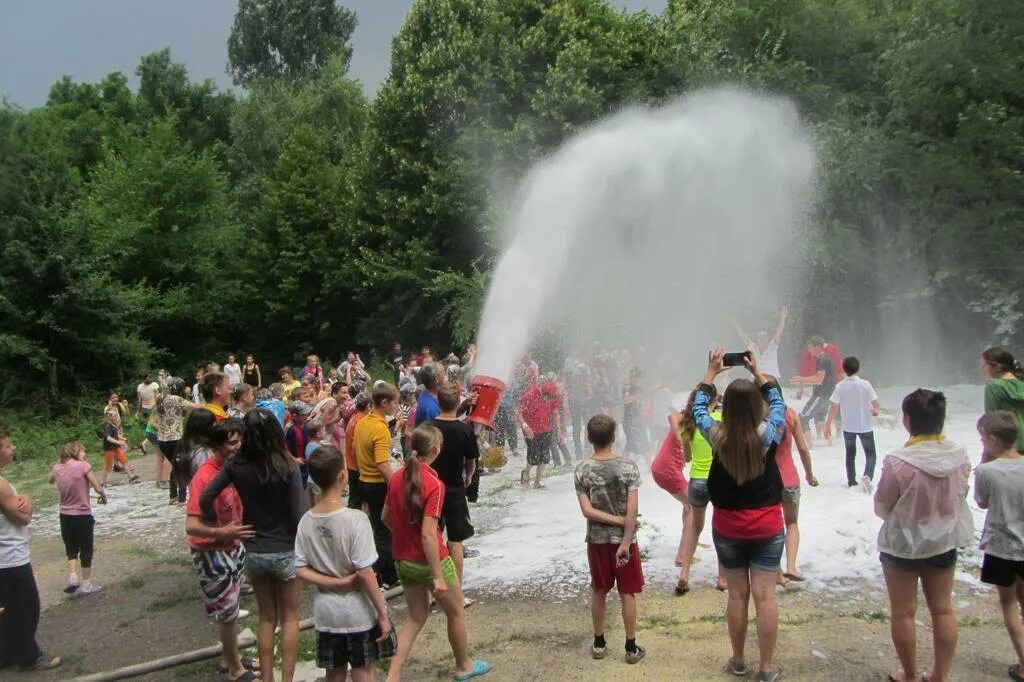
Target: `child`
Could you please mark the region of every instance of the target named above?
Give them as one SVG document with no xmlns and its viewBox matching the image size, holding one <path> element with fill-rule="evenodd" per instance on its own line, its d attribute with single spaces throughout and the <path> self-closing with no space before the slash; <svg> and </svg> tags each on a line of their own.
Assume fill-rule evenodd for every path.
<svg viewBox="0 0 1024 682">
<path fill-rule="evenodd" d="M 983 448 L 983 463 L 977 467 L 975 474 L 975 499 L 980 508 L 988 510 L 980 545 L 984 552 L 981 574 L 981 581 L 996 586 L 1005 625 L 1017 657 L 1017 662 L 1009 667 L 1008 674 L 1013 680 L 1024 681 L 1024 624 L 1021 619 L 1021 611 L 1024 606 L 1024 457 L 1014 448 L 1020 437 L 1016 415 L 1007 411 L 995 411 L 985 415 L 977 422 Z"/>
<path fill-rule="evenodd" d="M 341 497 L 347 483 L 347 472 L 343 454 L 331 446 L 317 446 L 307 458 L 311 478 L 321 491 L 320 501 L 305 514 L 299 523 L 295 544 L 296 573 L 299 579 L 315 587 L 313 612 L 317 641 L 317 666 L 327 670 L 326 682 L 343 682 L 346 678 L 346 667 L 351 666 L 353 682 L 369 682 L 375 679 L 370 664 L 394 656 L 398 641 L 372 566 L 377 559 L 371 527 L 365 514 L 346 507 Z"/>
<path fill-rule="evenodd" d="M 387 680 L 395 682 L 400 679 L 401 669 L 429 615 L 429 598 L 431 594 L 444 612 L 448 623 L 448 637 L 456 662 L 456 680 L 465 680 L 486 674 L 493 668 L 491 663 L 469 658 L 464 607 L 464 599 L 454 563 L 443 541 L 438 524 L 442 514 L 445 486 L 430 465 L 439 455 L 442 442 L 441 432 L 435 426 L 423 425 L 414 430 L 411 440 L 411 454 L 404 468 L 394 473 L 388 482 L 386 500 L 381 519 L 392 531 L 392 548 L 409 613 L 398 639 L 398 649 L 391 663 Z"/>
<path fill-rule="evenodd" d="M 100 504 L 106 504 L 107 500 L 105 492 L 96 479 L 86 458 L 85 447 L 79 442 L 70 442 L 63 445 L 59 452 L 59 462 L 55 464 L 49 478 L 50 484 L 56 484 L 60 497 L 60 508 L 59 513 L 61 536 L 65 546 L 69 573 L 64 592 L 70 594 L 90 595 L 98 592 L 103 588 L 91 582 L 91 571 L 94 541 L 94 521 L 89 493 L 90 486 L 98 493 Z M 80 561 L 82 581 L 78 578 L 75 564 Z"/>
<path fill-rule="evenodd" d="M 575 472 L 575 489 L 583 515 L 587 520 L 588 563 L 590 568 L 592 592 L 591 610 L 594 632 L 593 657 L 600 660 L 607 653 L 604 632 L 606 597 L 613 585 L 617 586 L 622 604 L 622 613 L 625 631 L 625 660 L 633 665 L 644 658 L 646 651 L 636 644 L 636 626 L 637 618 L 636 595 L 642 591 L 644 581 L 635 535 L 637 525 L 639 473 L 637 466 L 631 459 L 616 456 L 612 449 L 617 426 L 615 420 L 607 415 L 594 415 L 587 424 L 587 439 L 594 449 L 593 455 L 577 465 Z"/>
<path fill-rule="evenodd" d="M 851 356 L 844 359 L 842 364 L 846 377 L 835 386 L 830 399 L 830 406 L 825 425 L 825 437 L 831 439 L 831 424 L 837 412 L 841 412 L 842 424 L 846 453 L 847 487 L 857 486 L 855 463 L 856 455 L 856 442 L 859 438 L 865 453 L 865 465 L 864 472 L 860 479 L 860 487 L 866 493 L 870 494 L 875 471 L 876 455 L 873 431 L 872 417 L 879 415 L 880 405 L 877 395 L 871 383 L 859 377 L 860 363 L 857 358 Z"/>
<path fill-rule="evenodd" d="M 108 405 L 104 412 L 105 422 L 102 430 L 104 459 L 104 469 L 102 477 L 102 486 L 106 487 L 109 475 L 114 467 L 115 459 L 129 476 L 129 483 L 134 483 L 139 480 L 139 476 L 135 474 L 128 461 L 125 451 L 127 444 L 123 436 L 121 425 L 120 411 L 118 405 L 118 395 L 113 392 L 108 395 Z"/>
<path fill-rule="evenodd" d="M 206 613 L 216 621 L 222 646 L 221 669 L 234 682 L 254 682 L 259 664 L 251 658 L 241 656 L 237 644 L 237 621 L 241 616 L 239 601 L 243 581 L 242 576 L 246 555 L 240 540 L 254 537 L 252 526 L 243 524 L 242 501 L 233 485 L 223 489 L 214 500 L 215 518 L 209 523 L 203 523 L 199 500 L 207 487 L 239 450 L 241 443 L 242 421 L 230 418 L 212 425 L 209 436 L 211 456 L 200 464 L 189 484 L 186 530 L 192 560 L 198 578 Z"/>
<path fill-rule="evenodd" d="M 911 437 L 905 445 L 885 457 L 875 496 L 875 512 L 883 521 L 878 538 L 878 547 L 890 602 L 892 639 L 903 668 L 889 677 L 898 682 L 918 681 L 915 620 L 918 585 L 920 580 L 932 619 L 935 658 L 930 680 L 944 682 L 949 679 L 958 637 L 958 626 L 951 596 L 958 548 L 973 540 L 973 518 L 966 502 L 971 465 L 963 446 L 947 440 L 942 434 L 946 412 L 946 399 L 942 393 L 919 388 L 904 398 L 902 406 L 903 422 Z"/>
<path fill-rule="evenodd" d="M 308 485 L 308 471 L 305 460 L 306 448 L 309 439 L 305 427 L 312 409 L 310 405 L 300 400 L 293 400 L 288 407 L 292 420 L 291 425 L 285 429 L 285 447 L 299 466 L 304 491 Z"/>
</svg>

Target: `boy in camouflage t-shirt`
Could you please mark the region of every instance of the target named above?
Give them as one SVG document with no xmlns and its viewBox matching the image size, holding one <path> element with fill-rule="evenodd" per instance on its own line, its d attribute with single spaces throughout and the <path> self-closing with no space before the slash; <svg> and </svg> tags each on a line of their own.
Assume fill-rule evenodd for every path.
<svg viewBox="0 0 1024 682">
<path fill-rule="evenodd" d="M 645 656 L 645 650 L 636 644 L 636 627 L 637 617 L 636 594 L 641 593 L 644 582 L 635 535 L 637 525 L 639 474 L 636 464 L 630 459 L 617 456 L 612 449 L 617 425 L 611 416 L 600 414 L 591 418 L 587 425 L 588 440 L 594 448 L 594 454 L 577 465 L 575 472 L 575 488 L 582 512 L 587 521 L 588 562 L 591 576 L 592 596 L 591 607 L 594 632 L 593 657 L 599 659 L 605 657 L 606 645 L 603 632 L 607 594 L 616 585 L 620 596 L 626 639 L 626 663 L 637 663 Z"/>
</svg>

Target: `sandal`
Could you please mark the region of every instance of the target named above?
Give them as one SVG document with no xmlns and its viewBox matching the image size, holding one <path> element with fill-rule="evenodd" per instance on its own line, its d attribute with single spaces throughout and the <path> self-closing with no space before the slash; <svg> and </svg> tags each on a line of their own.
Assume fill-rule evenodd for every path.
<svg viewBox="0 0 1024 682">
<path fill-rule="evenodd" d="M 254 682 L 262 679 L 259 673 L 255 672 L 251 670 L 245 670 L 242 674 L 235 678 L 229 678 L 230 682 Z"/>
<path fill-rule="evenodd" d="M 46 654 L 40 654 L 40 655 L 35 662 L 27 666 L 19 666 L 22 671 L 44 671 L 53 669 L 59 667 L 63 662 L 60 657 L 47 658 Z"/>
<path fill-rule="evenodd" d="M 254 672 L 259 672 L 260 668 L 258 660 L 256 660 L 250 657 L 243 656 L 240 660 L 242 666 L 245 671 Z M 218 669 L 219 674 L 228 674 L 229 669 L 222 665 Z"/>
<path fill-rule="evenodd" d="M 675 594 L 678 596 L 682 596 L 689 592 L 690 590 L 687 580 L 678 580 L 675 589 Z"/>
<path fill-rule="evenodd" d="M 800 574 L 796 573 L 785 572 L 782 576 L 791 581 L 798 582 L 802 582 L 806 581 L 806 577 Z"/>
<path fill-rule="evenodd" d="M 1014 664 L 1008 667 L 1008 676 L 1016 682 L 1024 682 L 1024 673 L 1023 675 L 1020 664 Z"/>
<path fill-rule="evenodd" d="M 764 672 L 759 672 L 756 678 L 757 682 L 777 682 L 781 677 L 782 670 L 780 666 L 774 666 L 770 671 Z"/>
<path fill-rule="evenodd" d="M 470 672 L 461 674 L 456 674 L 454 678 L 457 681 L 461 682 L 476 677 L 484 675 L 491 671 L 493 668 L 493 664 L 480 660 L 474 660 L 473 667 Z"/>
<path fill-rule="evenodd" d="M 740 659 L 739 660 L 730 658 L 728 662 L 728 671 L 733 675 L 739 677 L 745 677 L 748 673 L 748 667 L 744 660 Z"/>
</svg>

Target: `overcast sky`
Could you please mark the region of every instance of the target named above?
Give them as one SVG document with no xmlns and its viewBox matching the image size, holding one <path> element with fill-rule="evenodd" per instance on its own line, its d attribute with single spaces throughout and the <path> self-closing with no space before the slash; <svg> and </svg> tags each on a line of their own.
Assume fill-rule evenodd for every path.
<svg viewBox="0 0 1024 682">
<path fill-rule="evenodd" d="M 235 0 L 0 0 L 0 95 L 25 108 L 44 105 L 50 86 L 65 74 L 78 81 L 95 82 L 112 71 L 122 71 L 134 81 L 134 70 L 142 55 L 170 46 L 174 60 L 186 63 L 192 80 L 212 78 L 224 88 L 232 85 L 226 73 L 226 43 L 236 6 Z M 353 38 L 354 53 L 350 73 L 373 93 L 387 74 L 392 40 L 413 0 L 347 0 L 342 3 L 356 11 L 359 23 Z M 662 12 L 667 0 L 612 0 L 612 5 Z"/>
</svg>

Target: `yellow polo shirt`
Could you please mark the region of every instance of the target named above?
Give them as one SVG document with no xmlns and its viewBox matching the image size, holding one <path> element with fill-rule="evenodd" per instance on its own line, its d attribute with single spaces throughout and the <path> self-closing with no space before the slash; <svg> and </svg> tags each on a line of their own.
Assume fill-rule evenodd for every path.
<svg viewBox="0 0 1024 682">
<path fill-rule="evenodd" d="M 370 412 L 356 424 L 353 436 L 355 456 L 359 471 L 360 482 L 383 483 L 384 479 L 376 466 L 389 461 L 391 445 L 391 437 L 386 420 L 374 412 Z"/>
</svg>

